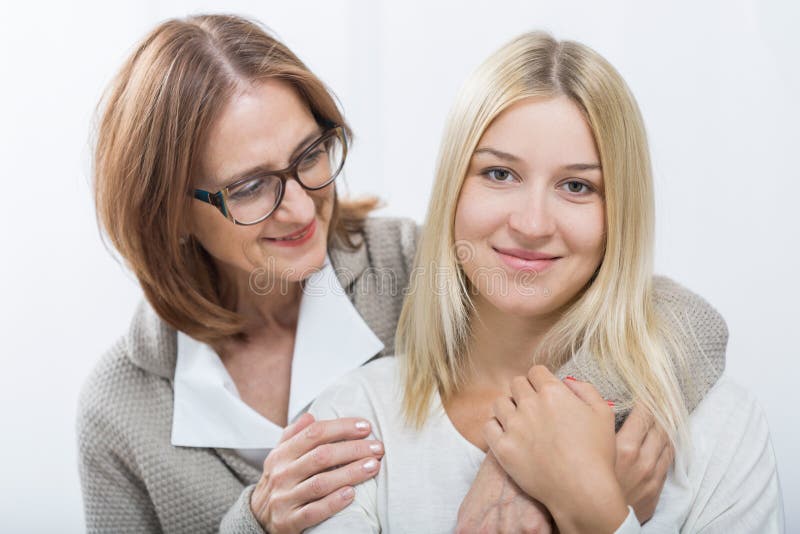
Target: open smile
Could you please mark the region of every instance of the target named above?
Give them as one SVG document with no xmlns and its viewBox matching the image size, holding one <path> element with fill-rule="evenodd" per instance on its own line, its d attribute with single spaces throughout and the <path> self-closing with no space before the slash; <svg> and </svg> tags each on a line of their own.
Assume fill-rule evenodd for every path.
<svg viewBox="0 0 800 534">
<path fill-rule="evenodd" d="M 307 242 L 311 239 L 315 233 L 316 227 L 316 219 L 312 219 L 310 223 L 298 231 L 280 237 L 272 238 L 265 238 L 268 242 L 281 246 L 298 246 Z"/>
</svg>

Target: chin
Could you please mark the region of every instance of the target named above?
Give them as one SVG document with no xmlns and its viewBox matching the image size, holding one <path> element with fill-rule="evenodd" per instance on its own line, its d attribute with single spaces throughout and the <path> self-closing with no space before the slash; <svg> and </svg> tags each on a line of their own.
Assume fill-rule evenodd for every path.
<svg viewBox="0 0 800 534">
<path fill-rule="evenodd" d="M 561 310 L 570 300 L 559 288 L 542 281 L 520 287 L 509 281 L 508 285 L 499 290 L 493 291 L 488 291 L 489 287 L 480 287 L 479 292 L 484 300 L 503 314 L 516 317 L 534 319 L 547 317 Z"/>
<path fill-rule="evenodd" d="M 298 256 L 287 258 L 281 258 L 276 262 L 277 270 L 281 279 L 291 282 L 300 282 L 308 278 L 324 266 L 327 252 L 325 246 L 316 246 Z"/>
</svg>

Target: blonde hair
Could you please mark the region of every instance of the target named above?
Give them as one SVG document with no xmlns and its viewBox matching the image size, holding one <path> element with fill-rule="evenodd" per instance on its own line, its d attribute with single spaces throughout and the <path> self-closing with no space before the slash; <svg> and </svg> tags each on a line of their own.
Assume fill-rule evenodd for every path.
<svg viewBox="0 0 800 534">
<path fill-rule="evenodd" d="M 686 409 L 676 374 L 679 367 L 685 369 L 685 358 L 676 337 L 657 316 L 653 304 L 652 269 L 654 226 L 654 206 L 651 170 L 645 130 L 637 104 L 618 72 L 600 55 L 578 42 L 558 41 L 541 31 L 519 36 L 492 55 L 473 73 L 461 90 L 447 120 L 426 221 L 417 251 L 414 286 L 402 308 L 396 340 L 396 353 L 401 356 L 404 379 L 404 413 L 411 424 L 423 426 L 435 390 L 445 402 L 462 386 L 468 359 L 467 351 L 472 307 L 467 279 L 459 264 L 454 238 L 454 220 L 458 199 L 471 157 L 483 133 L 496 117 L 515 102 L 528 97 L 568 96 L 581 110 L 594 135 L 604 175 L 606 231 L 605 253 L 597 273 L 541 342 L 531 361 L 556 370 L 581 350 L 589 351 L 605 371 L 616 374 L 634 398 L 649 410 L 675 443 L 685 438 Z M 436 275 L 436 291 L 426 290 L 430 284 L 425 279 Z"/>
<path fill-rule="evenodd" d="M 350 130 L 331 92 L 289 49 L 254 21 L 231 15 L 201 15 L 165 21 L 152 30 L 134 50 L 108 88 L 101 103 L 94 161 L 94 193 L 99 225 L 140 282 L 145 295 L 159 316 L 172 326 L 210 344 L 243 334 L 245 318 L 223 305 L 220 278 L 212 258 L 195 239 L 180 240 L 189 216 L 192 180 L 207 133 L 239 84 L 277 78 L 289 84 L 308 106 L 315 120 L 322 126 L 342 125 L 350 138 Z M 359 201 L 335 201 L 328 242 L 355 248 L 349 234 L 359 231 L 365 215 L 378 203 L 372 198 Z"/>
</svg>

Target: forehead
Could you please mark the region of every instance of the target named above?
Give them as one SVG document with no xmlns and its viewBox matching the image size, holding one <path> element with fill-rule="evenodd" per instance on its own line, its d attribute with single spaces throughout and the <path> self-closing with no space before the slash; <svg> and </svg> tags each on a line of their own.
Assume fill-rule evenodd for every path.
<svg viewBox="0 0 800 534">
<path fill-rule="evenodd" d="M 308 106 L 291 85 L 279 80 L 269 80 L 255 84 L 249 84 L 237 90 L 223 108 L 218 118 L 212 125 L 202 155 L 203 180 L 214 182 L 224 182 L 226 178 L 257 166 L 280 168 L 285 166 L 300 141 L 316 129 L 317 125 Z"/>
<path fill-rule="evenodd" d="M 556 165 L 560 166 L 578 163 L 599 163 L 599 158 L 591 129 L 577 105 L 566 96 L 561 95 L 554 97 L 528 97 L 517 102 L 501 113 L 488 127 L 481 138 L 478 147 L 488 146 L 514 155 L 530 163 L 535 163 L 537 167 Z"/>
</svg>

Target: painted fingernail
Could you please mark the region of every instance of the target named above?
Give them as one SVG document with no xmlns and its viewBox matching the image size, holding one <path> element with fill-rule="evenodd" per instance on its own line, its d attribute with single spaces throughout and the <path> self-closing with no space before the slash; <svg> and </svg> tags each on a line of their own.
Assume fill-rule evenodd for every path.
<svg viewBox="0 0 800 534">
<path fill-rule="evenodd" d="M 573 376 L 570 375 L 565 377 L 566 380 L 575 381 L 577 381 L 577 379 Z"/>
<path fill-rule="evenodd" d="M 360 430 L 364 430 L 369 429 L 369 423 L 365 421 L 359 421 L 355 423 L 355 425 L 356 429 Z"/>
<path fill-rule="evenodd" d="M 371 472 L 377 469 L 378 463 L 375 459 L 370 459 L 362 465 L 363 469 L 369 472 Z"/>
<path fill-rule="evenodd" d="M 606 401 L 608 405 L 608 406 L 613 408 L 615 405 L 616 404 L 612 401 L 608 400 L 609 401 Z"/>
<path fill-rule="evenodd" d="M 370 444 L 369 449 L 375 454 L 380 454 L 382 451 L 382 446 L 379 444 Z"/>
<path fill-rule="evenodd" d="M 346 487 L 348 488 L 343 488 L 339 493 L 342 500 L 348 501 L 352 499 L 354 495 L 354 489 L 351 487 Z"/>
</svg>

